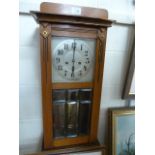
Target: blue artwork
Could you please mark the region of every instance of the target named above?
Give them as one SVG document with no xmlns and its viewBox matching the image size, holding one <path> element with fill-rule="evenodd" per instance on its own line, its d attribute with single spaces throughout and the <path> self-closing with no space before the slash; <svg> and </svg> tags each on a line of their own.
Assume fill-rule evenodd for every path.
<svg viewBox="0 0 155 155">
<path fill-rule="evenodd" d="M 135 115 L 124 115 L 122 116 L 117 116 L 116 119 L 116 144 L 115 142 L 116 146 L 116 155 L 135 155 Z"/>
</svg>

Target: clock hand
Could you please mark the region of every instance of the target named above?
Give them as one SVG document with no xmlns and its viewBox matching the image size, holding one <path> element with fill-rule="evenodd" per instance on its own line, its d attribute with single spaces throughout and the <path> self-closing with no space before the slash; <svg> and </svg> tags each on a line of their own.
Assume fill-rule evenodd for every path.
<svg viewBox="0 0 155 155">
<path fill-rule="evenodd" d="M 75 66 L 74 68 L 75 58 L 75 52 L 76 44 L 74 39 L 73 48 L 73 56 L 72 63 L 73 61 L 72 71 L 72 75 L 74 78 L 74 72 Z"/>
</svg>

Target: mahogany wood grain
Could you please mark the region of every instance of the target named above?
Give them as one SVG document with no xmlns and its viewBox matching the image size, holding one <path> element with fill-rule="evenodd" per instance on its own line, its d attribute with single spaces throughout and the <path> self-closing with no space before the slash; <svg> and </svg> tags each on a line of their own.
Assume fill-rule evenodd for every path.
<svg viewBox="0 0 155 155">
<path fill-rule="evenodd" d="M 72 25 L 86 26 L 89 27 L 111 27 L 111 24 L 115 21 L 104 19 L 94 18 L 86 17 L 76 16 L 76 19 L 75 16 L 67 15 L 61 15 L 45 13 L 37 11 L 30 11 L 30 12 L 33 16 L 35 19 L 37 23 L 41 23 L 46 22 L 57 24 Z"/>
<path fill-rule="evenodd" d="M 81 10 L 80 15 L 80 16 L 87 17 L 96 18 L 107 19 L 108 17 L 108 13 L 106 9 L 101 9 L 86 7 L 77 6 L 73 5 L 65 4 L 61 4 L 53 3 L 43 2 L 42 4 L 41 2 L 40 9 L 41 12 L 52 13 L 62 15 L 71 15 L 71 14 L 75 16 L 78 14 L 76 13 L 75 13 L 73 9 L 77 8 Z"/>
<path fill-rule="evenodd" d="M 82 154 L 85 153 L 99 152 L 100 150 L 102 153 L 102 155 L 107 155 L 107 147 L 105 145 L 101 145 L 94 143 L 96 144 L 92 143 L 94 144 L 84 145 L 86 144 L 82 145 L 79 145 L 65 148 L 53 149 L 48 151 L 44 151 L 30 154 L 27 155 L 50 155 L 48 154 L 52 155 L 67 154 L 82 153 Z"/>
<path fill-rule="evenodd" d="M 57 29 L 65 31 L 63 30 L 67 30 L 68 32 L 72 31 L 79 32 L 84 32 L 82 31 L 86 32 L 95 31 L 94 34 L 96 32 L 96 28 L 90 27 L 86 27 L 81 25 L 80 27 L 75 25 L 64 25 L 56 24 L 52 24 L 51 26 L 52 30 L 57 30 Z"/>
<path fill-rule="evenodd" d="M 84 82 L 80 83 L 55 83 L 51 84 L 51 88 L 54 89 L 68 89 L 83 88 L 93 88 L 93 83 L 89 82 Z"/>
<path fill-rule="evenodd" d="M 67 146 L 82 144 L 88 143 L 88 140 L 89 136 L 80 136 L 72 138 L 57 139 L 54 140 L 53 145 L 54 146 L 56 147 Z"/>
<path fill-rule="evenodd" d="M 43 119 L 44 137 L 44 144 L 46 147 L 47 148 L 51 148 L 51 140 L 48 138 L 51 137 L 52 129 L 52 127 L 47 124 L 52 124 L 52 123 L 51 114 L 52 116 L 51 110 L 51 106 L 49 98 L 50 97 L 49 90 L 50 90 L 49 83 L 50 83 L 48 75 L 49 77 L 50 75 L 48 73 L 47 66 L 49 61 L 47 59 L 47 52 L 50 52 L 48 47 L 49 45 L 48 42 L 50 40 L 50 36 L 46 38 L 45 38 L 41 35 L 40 34 L 40 39 L 41 55 L 41 62 L 42 70 L 41 68 L 42 74 L 42 91 L 43 113 Z M 40 26 L 40 30 L 41 32 L 43 28 L 44 30 L 43 26 Z M 50 32 L 50 29 L 48 25 L 47 28 Z M 48 46 L 47 45 L 48 43 Z"/>
<path fill-rule="evenodd" d="M 95 74 L 93 94 L 94 94 L 93 99 L 92 113 L 91 122 L 91 126 L 90 137 L 89 141 L 91 142 L 96 140 L 97 139 L 98 123 L 99 119 L 99 115 L 96 114 L 99 114 L 100 108 L 101 91 L 102 89 L 102 81 L 104 65 L 105 50 L 106 36 L 106 28 L 105 30 L 104 28 L 103 33 L 104 38 L 100 38 L 100 36 L 98 36 L 96 50 L 96 59 Z M 102 39 L 104 40 L 99 40 Z"/>
<path fill-rule="evenodd" d="M 87 30 L 83 31 L 79 31 L 79 32 L 75 30 L 73 31 L 72 27 L 69 32 L 68 28 L 67 30 L 60 31 L 62 30 L 57 31 L 53 30 L 52 31 L 52 35 L 55 36 L 65 36 L 76 37 L 80 37 L 84 38 L 93 39 L 97 37 L 96 34 L 96 32 L 93 33 L 92 31 L 90 32 L 85 31 Z"/>
</svg>

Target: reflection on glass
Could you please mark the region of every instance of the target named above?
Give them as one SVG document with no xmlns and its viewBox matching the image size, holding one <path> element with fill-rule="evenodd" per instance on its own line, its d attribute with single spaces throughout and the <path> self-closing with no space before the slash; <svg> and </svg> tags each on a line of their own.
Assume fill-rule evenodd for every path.
<svg viewBox="0 0 155 155">
<path fill-rule="evenodd" d="M 54 127 L 54 137 L 64 137 L 65 135 L 65 102 L 61 101 L 55 101 L 53 105 L 54 111 L 53 109 L 54 117 L 53 115 Z"/>
<path fill-rule="evenodd" d="M 67 100 L 70 101 L 77 101 L 78 99 L 78 89 L 71 89 L 69 90 L 68 91 Z"/>
<path fill-rule="evenodd" d="M 79 94 L 79 99 L 82 100 L 88 100 L 86 101 L 91 100 L 92 96 L 92 89 L 80 89 Z"/>
<path fill-rule="evenodd" d="M 66 91 L 64 90 L 54 90 L 53 93 L 53 99 L 54 101 L 61 100 L 65 101 L 66 99 Z"/>
<path fill-rule="evenodd" d="M 78 123 L 77 125 L 78 121 L 77 123 L 78 117 L 78 110 L 77 112 L 78 108 L 78 103 L 74 101 L 70 102 L 68 102 L 67 105 L 67 136 L 69 137 L 73 137 L 77 136 L 77 127 Z"/>
<path fill-rule="evenodd" d="M 53 134 L 54 138 L 69 137 L 75 137 L 79 135 L 87 135 L 89 132 L 90 122 L 90 118 L 92 98 L 92 89 L 70 89 L 68 90 L 53 90 L 53 112 L 54 132 Z"/>
<path fill-rule="evenodd" d="M 89 130 L 90 118 L 90 110 L 91 102 L 89 101 L 82 101 L 80 102 L 79 111 L 79 117 L 78 126 L 79 134 L 88 134 Z"/>
</svg>

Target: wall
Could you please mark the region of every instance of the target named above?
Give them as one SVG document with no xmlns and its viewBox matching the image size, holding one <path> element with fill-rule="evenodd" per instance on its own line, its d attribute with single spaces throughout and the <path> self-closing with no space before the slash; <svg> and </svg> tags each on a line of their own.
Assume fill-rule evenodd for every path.
<svg viewBox="0 0 155 155">
<path fill-rule="evenodd" d="M 20 3 L 20 14 L 19 18 L 20 22 L 20 45 L 19 50 L 20 78 L 19 85 L 20 89 L 19 100 L 19 106 L 20 118 L 19 122 L 20 134 L 19 146 L 21 155 L 27 153 L 38 151 L 41 149 L 42 137 L 43 130 L 42 125 L 42 117 L 41 94 L 40 58 L 39 47 L 39 36 L 38 29 L 39 25 L 35 23 L 34 19 L 28 14 L 29 10 L 39 10 L 39 7 L 41 0 L 35 0 L 31 1 L 21 0 Z M 121 97 L 124 80 L 127 67 L 129 59 L 129 54 L 130 48 L 133 38 L 133 28 L 132 24 L 134 20 L 134 9 L 132 0 L 90 0 L 58 0 L 51 0 L 51 2 L 55 2 L 73 4 L 77 5 L 94 7 L 99 8 L 104 8 L 108 9 L 109 13 L 109 18 L 117 21 L 117 23 L 113 25 L 113 27 L 108 30 L 105 62 L 104 77 L 102 89 L 101 107 L 100 111 L 99 132 L 98 136 L 101 143 L 106 144 L 107 134 L 107 108 L 112 107 L 122 107 L 128 105 L 128 101 L 122 100 Z M 133 106 L 135 101 L 132 101 Z"/>
</svg>

